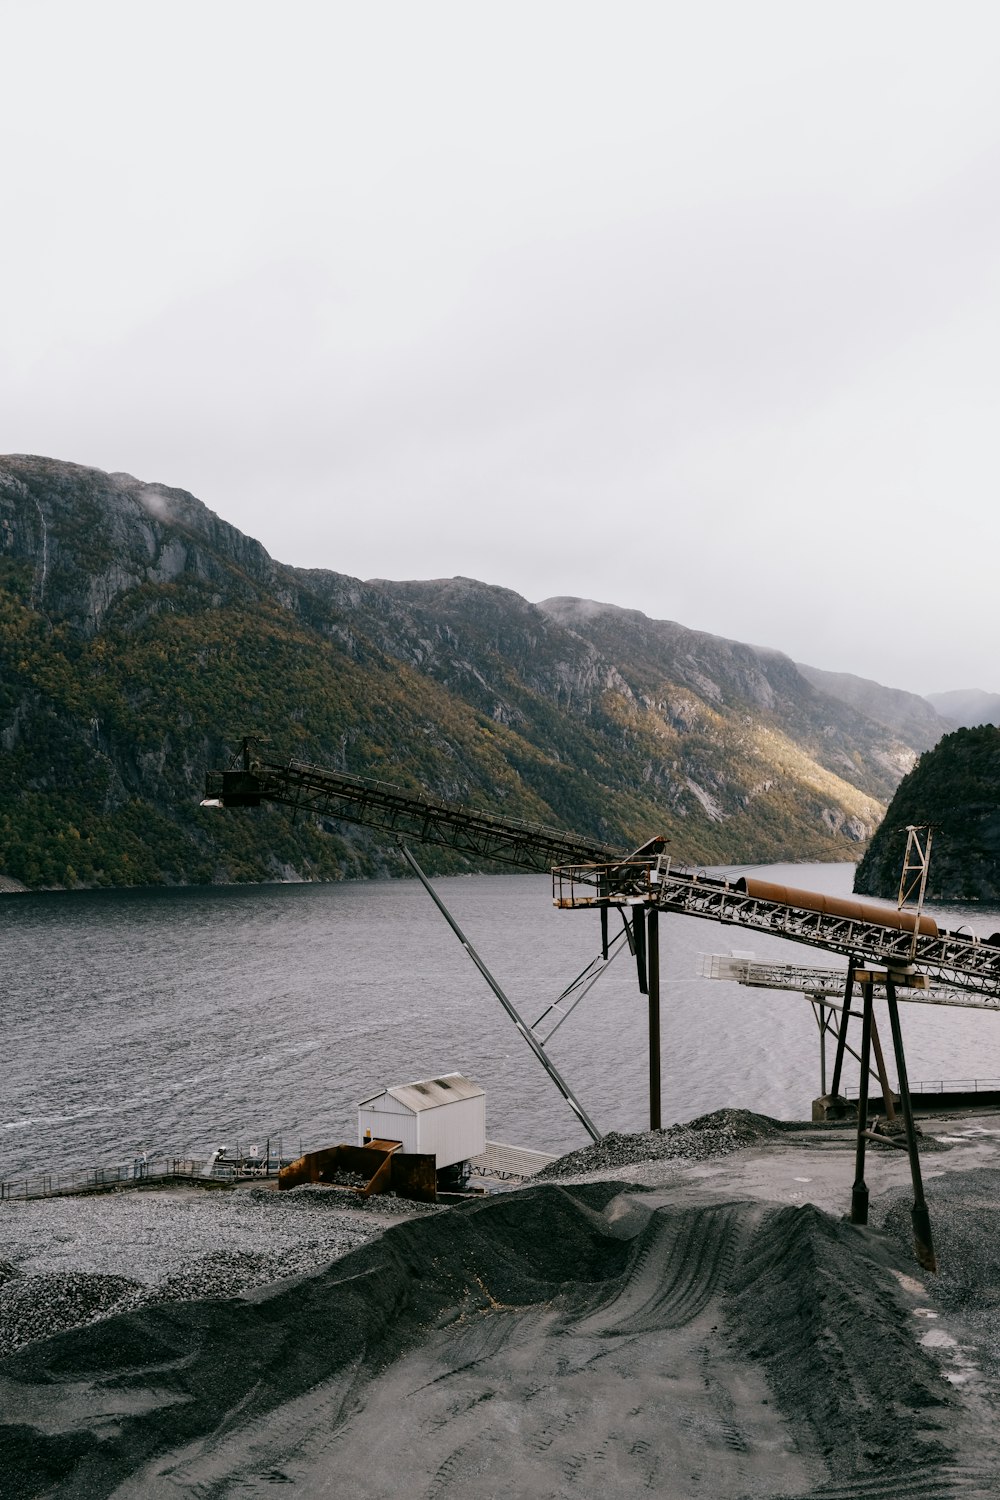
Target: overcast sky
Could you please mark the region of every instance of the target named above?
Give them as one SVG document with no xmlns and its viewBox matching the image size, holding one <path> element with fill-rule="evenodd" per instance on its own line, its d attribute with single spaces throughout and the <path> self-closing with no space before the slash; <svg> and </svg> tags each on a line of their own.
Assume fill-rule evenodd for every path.
<svg viewBox="0 0 1000 1500">
<path fill-rule="evenodd" d="M 1000 686 L 996 617 L 1000 468 L 1000 6 L 990 3 L 557 0 L 292 0 L 125 0 L 1 0 L 0 452 L 37 452 L 188 489 L 283 560 L 372 578 L 480 577 L 536 600 L 565 593 L 609 601 L 915 691 Z"/>
</svg>

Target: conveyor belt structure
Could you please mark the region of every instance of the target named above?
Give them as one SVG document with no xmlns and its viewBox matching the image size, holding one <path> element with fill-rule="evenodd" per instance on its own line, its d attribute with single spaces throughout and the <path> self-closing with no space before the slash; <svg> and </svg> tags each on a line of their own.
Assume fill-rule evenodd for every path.
<svg viewBox="0 0 1000 1500">
<path fill-rule="evenodd" d="M 885 922 L 838 915 L 753 895 L 732 883 L 701 874 L 664 870 L 662 858 L 635 858 L 581 835 L 483 811 L 383 782 L 296 761 L 278 762 L 257 759 L 245 748 L 241 767 L 206 774 L 205 799 L 229 808 L 273 802 L 326 819 L 371 827 L 395 838 L 440 845 L 472 858 L 495 861 L 521 870 L 553 873 L 553 900 L 558 907 L 650 907 L 764 933 L 903 972 L 917 967 L 935 987 L 978 992 L 984 1003 L 1000 1006 L 1000 949 L 969 934 L 912 932 L 889 924 L 897 910 L 885 905 Z"/>
<path fill-rule="evenodd" d="M 939 930 L 935 920 L 919 912 L 777 887 L 743 876 L 735 882 L 671 869 L 659 836 L 628 855 L 570 833 L 474 809 L 384 783 L 291 760 L 283 764 L 257 758 L 254 740 L 246 739 L 239 764 L 206 775 L 205 804 L 226 807 L 255 807 L 266 801 L 379 830 L 393 837 L 532 1049 L 594 1140 L 601 1135 L 545 1052 L 545 1040 L 519 1014 L 471 946 L 405 845 L 408 840 L 442 845 L 479 860 L 491 860 L 523 870 L 552 870 L 554 904 L 560 908 L 597 908 L 601 917 L 603 963 L 609 962 L 608 912 L 619 909 L 636 959 L 640 986 L 649 999 L 650 1130 L 660 1129 L 659 913 L 671 912 L 765 933 L 848 958 L 851 989 L 857 971 L 864 998 L 857 1160 L 851 1211 L 852 1222 L 867 1223 L 868 1192 L 864 1179 L 868 1077 L 873 1030 L 872 1001 L 875 984 L 884 985 L 889 1008 L 914 1189 L 913 1225 L 917 1258 L 927 1270 L 937 1268 L 924 1197 L 896 1003 L 896 987 L 922 981 L 932 987 L 977 992 L 983 1005 L 1000 1005 L 1000 934 L 989 940 Z M 849 1009 L 846 999 L 833 1086 L 838 1087 Z M 593 980 L 590 965 L 559 999 Z M 885 968 L 882 976 L 866 971 L 871 964 Z"/>
<path fill-rule="evenodd" d="M 580 861 L 612 863 L 622 855 L 610 846 L 579 835 L 453 803 L 391 784 L 290 760 L 282 764 L 246 757 L 242 768 L 207 772 L 204 801 L 225 807 L 258 806 L 262 802 L 272 802 L 334 821 L 343 821 L 379 830 L 396 838 L 444 846 L 475 859 L 495 861 L 521 870 L 548 873 L 554 865 Z"/>
<path fill-rule="evenodd" d="M 739 889 L 729 882 L 702 875 L 658 870 L 655 862 L 643 861 L 629 864 L 564 867 L 553 872 L 553 899 L 562 908 L 597 907 L 603 905 L 649 907 L 767 934 L 873 964 L 903 974 L 918 969 L 935 987 L 975 991 L 993 1004 L 1000 1005 L 1000 948 L 973 936 L 943 931 L 928 933 L 888 925 L 900 917 L 895 907 L 885 906 L 885 921 L 833 914 L 790 903 L 768 900 Z"/>
<path fill-rule="evenodd" d="M 706 978 L 737 983 L 746 987 L 793 993 L 810 1000 L 829 1002 L 834 996 L 842 1001 L 847 975 L 846 969 L 826 969 L 814 966 L 745 958 L 731 954 L 702 954 L 700 958 L 698 974 Z M 902 1002 L 939 1006 L 1000 1011 L 1000 1000 L 995 996 L 984 996 L 977 991 L 927 986 L 922 975 L 911 976 L 920 983 L 907 985 L 904 981 L 898 987 L 898 999 Z"/>
</svg>

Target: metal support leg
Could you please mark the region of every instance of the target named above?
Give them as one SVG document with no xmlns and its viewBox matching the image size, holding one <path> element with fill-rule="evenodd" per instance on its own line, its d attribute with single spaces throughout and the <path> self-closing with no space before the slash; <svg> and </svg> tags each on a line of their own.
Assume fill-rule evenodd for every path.
<svg viewBox="0 0 1000 1500">
<path fill-rule="evenodd" d="M 647 916 L 647 963 L 649 1030 L 649 1066 L 650 1130 L 661 1130 L 661 1053 L 660 1030 L 660 967 L 659 958 L 658 911 L 655 906 L 649 906 Z"/>
<path fill-rule="evenodd" d="M 928 1271 L 936 1271 L 938 1267 L 933 1245 L 928 1209 L 924 1197 L 915 1126 L 913 1117 L 895 987 L 894 982 L 886 975 L 886 996 L 890 1017 L 901 1105 L 905 1125 L 914 1194 L 914 1204 L 911 1215 L 917 1261 Z"/>
<path fill-rule="evenodd" d="M 839 1095 L 841 1077 L 854 984 L 855 964 L 853 958 L 849 963 L 845 986 L 843 1012 L 842 1012 L 831 1090 L 833 1096 Z"/>
<path fill-rule="evenodd" d="M 553 1062 L 548 1057 L 531 1027 L 524 1021 L 467 938 L 430 883 L 427 877 L 408 848 L 400 842 L 399 847 L 403 857 L 417 876 L 488 985 L 584 1127 L 595 1142 L 602 1138 L 600 1132 L 575 1097 Z"/>
<path fill-rule="evenodd" d="M 820 1051 L 820 1097 L 826 1097 L 827 1093 L 826 1042 L 827 1032 L 833 1030 L 828 1015 L 831 1008 L 826 1005 L 823 1000 L 817 1000 L 807 991 L 803 991 L 804 996 L 809 999 L 819 1033 Z"/>
<path fill-rule="evenodd" d="M 630 953 L 634 958 L 636 954 L 635 938 L 633 932 L 633 924 L 629 919 L 622 907 L 617 908 L 622 919 L 624 930 Z"/>
<path fill-rule="evenodd" d="M 873 1015 L 872 1024 L 872 1043 L 887 1119 L 890 1123 L 894 1123 L 896 1118 L 894 1105 L 893 1092 L 890 1085 L 876 1021 Z"/>
<path fill-rule="evenodd" d="M 638 906 L 633 909 L 633 920 L 632 927 L 639 988 L 641 994 L 648 994 L 647 960 L 645 922 L 644 907 Z"/>
<path fill-rule="evenodd" d="M 861 1225 L 867 1224 L 869 1192 L 864 1178 L 868 1104 L 872 1017 L 874 987 L 870 981 L 862 985 L 863 1001 L 863 1035 L 862 1039 L 860 1093 L 858 1104 L 858 1124 L 855 1180 L 853 1185 L 850 1222 Z"/>
</svg>

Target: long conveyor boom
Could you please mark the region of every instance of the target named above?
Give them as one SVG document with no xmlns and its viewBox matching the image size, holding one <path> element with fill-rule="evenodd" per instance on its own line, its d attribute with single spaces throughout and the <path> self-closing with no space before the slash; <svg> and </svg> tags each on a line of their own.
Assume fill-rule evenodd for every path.
<svg viewBox="0 0 1000 1500">
<path fill-rule="evenodd" d="M 478 860 L 488 859 L 523 870 L 548 873 L 554 864 L 581 861 L 609 862 L 622 857 L 617 850 L 586 837 L 487 812 L 382 782 L 293 761 L 279 763 L 247 758 L 242 769 L 207 772 L 204 799 L 226 807 L 255 806 L 266 800 L 327 818 L 375 828 L 396 837 L 445 846 Z"/>
</svg>

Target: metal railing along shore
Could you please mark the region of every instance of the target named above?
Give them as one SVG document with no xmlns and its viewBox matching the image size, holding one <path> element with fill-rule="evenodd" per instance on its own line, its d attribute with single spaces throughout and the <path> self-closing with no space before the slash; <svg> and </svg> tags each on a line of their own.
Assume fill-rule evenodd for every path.
<svg viewBox="0 0 1000 1500">
<path fill-rule="evenodd" d="M 909 1090 L 912 1097 L 923 1095 L 948 1094 L 952 1095 L 1000 1093 L 1000 1079 L 965 1079 L 963 1080 L 935 1080 L 910 1083 Z M 860 1090 L 856 1084 L 843 1089 L 844 1097 L 855 1098 L 859 1096 Z"/>
<path fill-rule="evenodd" d="M 287 1159 L 283 1157 L 226 1159 L 216 1156 L 202 1160 L 178 1157 L 137 1158 L 127 1163 L 56 1173 L 39 1173 L 0 1181 L 0 1201 L 21 1200 L 118 1190 L 174 1181 L 230 1182 L 274 1178 Z"/>
</svg>

